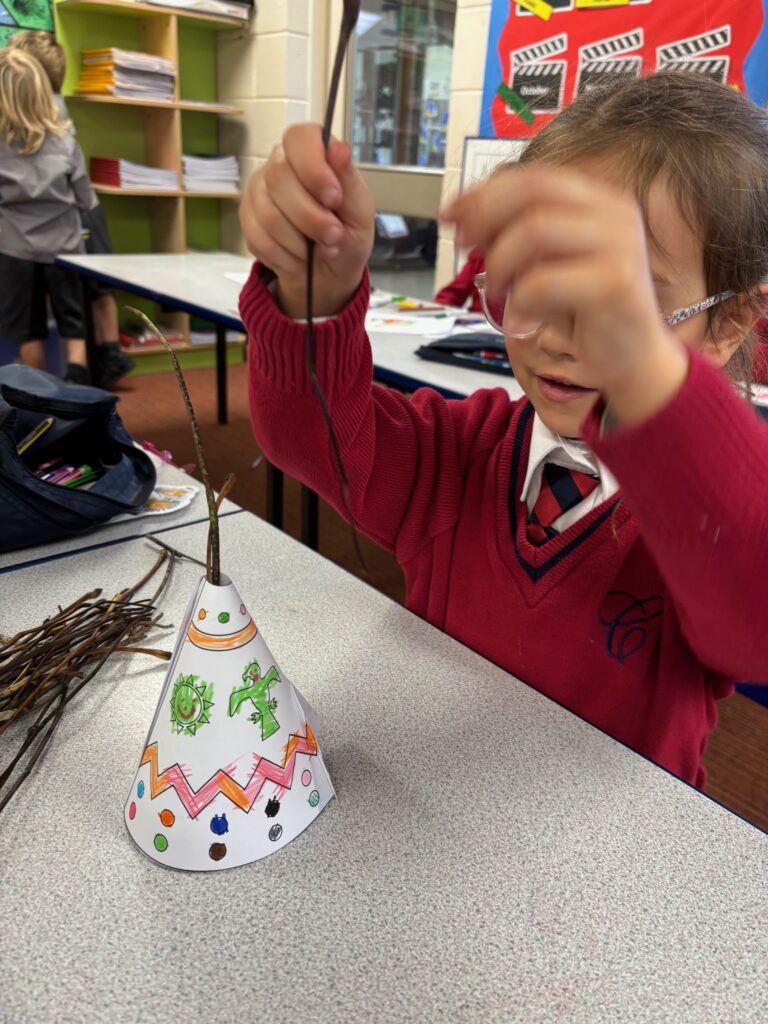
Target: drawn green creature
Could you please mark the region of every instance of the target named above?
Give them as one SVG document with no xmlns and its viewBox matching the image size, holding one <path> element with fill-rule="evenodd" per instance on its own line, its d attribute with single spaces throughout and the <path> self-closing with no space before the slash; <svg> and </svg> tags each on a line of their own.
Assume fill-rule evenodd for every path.
<svg viewBox="0 0 768 1024">
<path fill-rule="evenodd" d="M 279 704 L 270 694 L 271 685 L 280 681 L 280 677 L 275 667 L 271 667 L 265 676 L 261 678 L 259 662 L 252 660 L 246 667 L 242 676 L 244 686 L 231 692 L 229 706 L 229 716 L 231 717 L 238 713 L 243 703 L 250 699 L 255 709 L 248 719 L 255 724 L 261 724 L 261 737 L 264 741 L 280 729 L 280 725 L 273 713 Z"/>
</svg>

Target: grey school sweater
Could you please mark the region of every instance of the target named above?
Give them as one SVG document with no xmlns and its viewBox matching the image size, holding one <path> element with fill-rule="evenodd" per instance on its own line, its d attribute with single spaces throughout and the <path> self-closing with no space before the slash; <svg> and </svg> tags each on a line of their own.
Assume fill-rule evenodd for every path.
<svg viewBox="0 0 768 1024">
<path fill-rule="evenodd" d="M 96 201 L 85 168 L 83 154 L 72 133 L 68 133 L 60 139 L 48 133 L 41 147 L 35 154 L 21 155 L 16 146 L 9 146 L 0 139 L 0 253 L 35 262 L 52 262 L 57 254 L 70 254 L 84 251 L 82 239 L 80 211 L 91 209 Z"/>
</svg>

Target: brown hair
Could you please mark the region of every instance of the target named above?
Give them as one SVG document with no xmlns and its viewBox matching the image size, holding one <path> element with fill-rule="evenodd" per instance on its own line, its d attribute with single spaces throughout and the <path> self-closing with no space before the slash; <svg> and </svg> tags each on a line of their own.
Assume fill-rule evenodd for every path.
<svg viewBox="0 0 768 1024">
<path fill-rule="evenodd" d="M 66 71 L 66 56 L 63 47 L 55 41 L 53 34 L 42 30 L 22 30 L 10 37 L 7 45 L 11 48 L 17 48 L 23 50 L 36 58 L 43 68 L 47 75 L 54 93 L 60 93 Z"/>
<path fill-rule="evenodd" d="M 50 84 L 41 66 L 35 58 L 21 49 L 0 49 L 0 138 L 8 145 L 16 145 L 23 155 L 35 154 L 42 145 L 48 132 L 61 138 L 66 133 L 67 125 L 60 117 L 54 102 Z"/>
<path fill-rule="evenodd" d="M 571 163 L 593 155 L 610 155 L 632 186 L 645 214 L 651 183 L 662 175 L 687 222 L 702 240 L 705 277 L 709 296 L 728 290 L 747 297 L 752 309 L 759 314 L 766 308 L 757 288 L 768 275 L 768 115 L 735 90 L 718 84 L 701 74 L 664 71 L 608 89 L 599 89 L 583 94 L 532 140 L 521 157 L 521 162 Z M 747 337 L 728 366 L 734 376 L 751 377 L 751 337 Z M 710 331 L 720 317 L 727 316 L 729 303 L 708 311 Z"/>
</svg>

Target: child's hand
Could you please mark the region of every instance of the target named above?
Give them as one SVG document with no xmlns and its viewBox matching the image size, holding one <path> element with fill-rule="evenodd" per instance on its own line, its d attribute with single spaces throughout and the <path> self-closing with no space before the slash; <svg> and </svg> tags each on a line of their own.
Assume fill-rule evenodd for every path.
<svg viewBox="0 0 768 1024">
<path fill-rule="evenodd" d="M 286 314 L 297 318 L 306 316 L 306 237 L 315 240 L 313 314 L 334 315 L 344 307 L 359 285 L 371 250 L 374 234 L 374 205 L 369 191 L 352 160 L 349 147 L 332 138 L 327 154 L 323 149 L 320 126 L 311 124 L 292 126 L 284 134 L 282 144 L 275 147 L 266 164 L 251 177 L 240 207 L 240 221 L 249 251 L 278 274 L 277 298 Z"/>
<path fill-rule="evenodd" d="M 506 292 L 515 311 L 555 327 L 568 342 L 568 351 L 582 368 L 581 379 L 602 392 L 620 422 L 629 423 L 647 418 L 669 401 L 683 383 L 688 366 L 683 347 L 663 323 L 657 305 L 648 260 L 645 229 L 640 208 L 632 196 L 614 190 L 603 181 L 595 182 L 576 170 L 531 164 L 513 167 L 459 197 L 440 216 L 455 224 L 460 247 L 479 246 L 485 253 L 488 288 L 500 296 Z"/>
</svg>

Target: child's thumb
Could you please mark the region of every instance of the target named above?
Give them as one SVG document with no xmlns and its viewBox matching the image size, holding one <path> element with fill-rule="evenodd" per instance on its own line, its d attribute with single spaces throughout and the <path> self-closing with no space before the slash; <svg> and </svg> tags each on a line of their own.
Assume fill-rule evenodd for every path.
<svg viewBox="0 0 768 1024">
<path fill-rule="evenodd" d="M 369 190 L 353 161 L 350 146 L 332 137 L 327 152 L 327 159 L 338 180 L 342 190 L 342 203 L 334 209 L 338 216 L 346 223 L 360 224 L 371 217 L 371 202 Z"/>
</svg>

